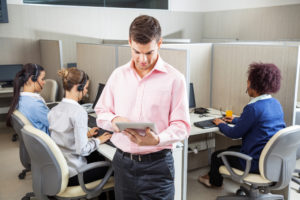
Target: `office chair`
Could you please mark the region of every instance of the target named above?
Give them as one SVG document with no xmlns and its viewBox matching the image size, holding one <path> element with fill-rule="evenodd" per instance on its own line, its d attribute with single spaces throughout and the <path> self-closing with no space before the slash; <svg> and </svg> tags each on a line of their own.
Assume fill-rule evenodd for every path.
<svg viewBox="0 0 300 200">
<path fill-rule="evenodd" d="M 294 171 L 294 173 L 298 174 L 297 175 L 293 175 L 292 180 L 294 182 L 298 185 L 298 188 L 296 190 L 299 194 L 300 192 L 300 169 L 297 169 L 297 167 Z M 297 160 L 300 159 L 300 146 L 297 151 L 296 158 Z"/>
<path fill-rule="evenodd" d="M 298 188 L 296 190 L 299 194 L 300 192 L 300 169 L 295 168 L 297 169 L 294 170 L 294 174 L 295 173 L 298 175 L 293 175 L 292 180 L 294 182 L 298 185 Z M 300 109 L 298 108 L 296 108 L 296 114 L 295 123 L 296 125 L 300 125 Z M 297 151 L 296 158 L 297 160 L 300 159 L 300 146 Z"/>
<path fill-rule="evenodd" d="M 217 197 L 217 200 L 233 200 L 276 199 L 284 199 L 282 195 L 275 195 L 270 193 L 271 190 L 280 190 L 286 187 L 291 180 L 296 161 L 296 152 L 300 143 L 300 126 L 296 125 L 285 128 L 277 132 L 266 144 L 261 154 L 259 161 L 259 168 L 260 174 L 249 173 L 251 166 L 251 162 L 252 158 L 250 156 L 237 152 L 230 152 L 230 151 L 221 153 L 217 156 L 222 158 L 224 165 L 219 168 L 220 173 L 225 177 L 228 177 L 242 185 L 235 195 Z M 235 156 L 246 160 L 246 168 L 244 172 L 235 168 L 231 168 L 225 156 Z M 247 189 L 246 186 L 250 186 L 250 189 Z"/>
<path fill-rule="evenodd" d="M 102 193 L 113 189 L 114 185 L 114 180 L 110 177 L 113 171 L 110 162 L 104 161 L 87 164 L 78 171 L 79 186 L 68 186 L 69 172 L 67 163 L 61 151 L 54 141 L 46 134 L 42 131 L 31 126 L 25 125 L 21 131 L 26 148 L 30 156 L 31 160 L 32 181 L 33 191 L 36 198 L 40 200 L 47 200 L 53 197 L 57 199 L 76 199 L 85 198 L 90 199 L 96 197 Z M 85 171 L 104 166 L 110 166 L 106 174 L 102 179 L 86 184 L 83 181 L 83 174 Z M 21 200 L 29 200 L 30 192 Z"/>
<path fill-rule="evenodd" d="M 53 102 L 57 101 L 56 100 L 58 89 L 58 85 L 56 81 L 52 79 L 46 79 L 45 82 L 45 84 L 40 94 L 44 99 L 46 103 Z"/>
<path fill-rule="evenodd" d="M 32 125 L 29 121 L 22 113 L 17 110 L 15 110 L 12 115 L 11 119 L 11 123 L 14 130 L 18 136 L 19 140 L 19 152 L 20 160 L 22 164 L 25 169 L 18 175 L 19 179 L 24 179 L 26 175 L 26 173 L 30 171 L 30 158 L 26 149 L 24 143 L 21 133 L 21 129 L 22 129 L 24 125 Z"/>
</svg>

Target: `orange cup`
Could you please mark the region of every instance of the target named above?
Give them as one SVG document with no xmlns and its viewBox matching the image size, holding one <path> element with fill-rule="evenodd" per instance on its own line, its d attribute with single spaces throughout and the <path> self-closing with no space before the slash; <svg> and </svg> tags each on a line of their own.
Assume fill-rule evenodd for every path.
<svg viewBox="0 0 300 200">
<path fill-rule="evenodd" d="M 226 110 L 225 114 L 227 118 L 228 117 L 232 117 L 233 115 L 233 114 L 232 110 Z"/>
</svg>

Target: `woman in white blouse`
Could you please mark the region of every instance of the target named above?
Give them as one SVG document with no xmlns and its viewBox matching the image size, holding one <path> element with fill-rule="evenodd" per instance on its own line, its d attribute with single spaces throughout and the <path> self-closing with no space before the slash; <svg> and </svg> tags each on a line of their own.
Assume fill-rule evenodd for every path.
<svg viewBox="0 0 300 200">
<path fill-rule="evenodd" d="M 97 126 L 89 130 L 88 127 L 88 115 L 82 106 L 80 106 L 78 102 L 87 94 L 88 90 L 89 80 L 88 75 L 84 72 L 75 68 L 70 68 L 61 70 L 57 73 L 62 77 L 63 83 L 63 87 L 65 91 L 65 97 L 58 105 L 51 109 L 48 116 L 49 124 L 49 128 L 52 138 L 60 148 L 67 161 L 69 169 L 69 186 L 79 185 L 78 178 L 78 169 L 87 164 L 88 163 L 104 160 L 104 159 L 96 150 L 100 143 L 104 143 L 111 138 L 111 134 L 105 133 L 101 136 L 95 138 L 93 137 L 97 132 Z M 108 168 L 97 168 L 84 173 L 84 182 L 87 183 L 103 178 Z"/>
</svg>

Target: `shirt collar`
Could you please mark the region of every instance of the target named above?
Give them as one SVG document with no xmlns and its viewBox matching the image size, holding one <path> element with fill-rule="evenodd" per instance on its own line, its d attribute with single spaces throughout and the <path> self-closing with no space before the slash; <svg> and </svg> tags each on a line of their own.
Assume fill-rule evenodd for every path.
<svg viewBox="0 0 300 200">
<path fill-rule="evenodd" d="M 147 74 L 149 74 L 156 70 L 157 71 L 163 72 L 167 73 L 167 69 L 165 67 L 165 63 L 162 58 L 161 58 L 159 54 L 158 53 L 158 58 L 155 65 L 154 64 L 154 68 Z M 129 68 L 135 71 L 136 72 L 135 68 L 134 67 L 134 62 L 132 59 L 129 63 Z"/>
<path fill-rule="evenodd" d="M 64 98 L 63 97 L 62 102 L 69 103 L 80 106 L 80 104 L 76 101 L 72 99 L 67 98 Z"/>
<path fill-rule="evenodd" d="M 30 92 L 22 92 L 21 91 L 20 96 L 29 96 L 35 98 L 44 102 L 45 103 L 44 99 L 39 95 L 41 94 Z"/>
<path fill-rule="evenodd" d="M 257 101 L 271 98 L 273 97 L 269 94 L 264 94 L 262 95 L 261 95 L 252 99 L 248 104 L 251 104 L 257 102 Z"/>
</svg>

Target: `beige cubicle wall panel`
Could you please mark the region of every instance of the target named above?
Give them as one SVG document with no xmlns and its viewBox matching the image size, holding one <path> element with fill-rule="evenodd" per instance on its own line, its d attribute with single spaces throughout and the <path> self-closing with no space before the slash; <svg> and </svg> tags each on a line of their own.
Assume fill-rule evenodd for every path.
<svg viewBox="0 0 300 200">
<path fill-rule="evenodd" d="M 39 41 L 31 39 L 17 38 L 11 38 L 1 37 L 0 40 L 0 65 L 11 64 L 21 64 L 32 63 L 36 63 L 40 64 L 40 52 Z"/>
<path fill-rule="evenodd" d="M 196 104 L 197 107 L 210 107 L 210 91 L 211 71 L 212 43 L 201 44 L 200 42 L 196 44 L 163 44 L 162 47 L 167 48 L 172 48 L 187 49 L 189 50 L 190 72 L 190 82 L 194 84 L 194 89 Z"/>
<path fill-rule="evenodd" d="M 118 61 L 117 65 L 120 66 L 121 66 L 127 63 L 131 60 L 131 51 L 129 46 L 127 45 L 125 46 L 120 46 L 116 47 L 118 48 L 118 58 L 117 62 Z"/>
<path fill-rule="evenodd" d="M 279 100 L 283 108 L 287 125 L 291 125 L 293 121 L 295 101 L 295 94 L 296 96 L 295 88 L 297 81 L 297 77 L 298 47 L 294 46 L 268 45 L 245 45 L 223 44 L 214 44 L 212 87 L 212 108 L 232 109 L 235 114 L 239 115 L 242 111 L 244 106 L 250 101 L 250 97 L 246 94 L 247 80 L 247 71 L 250 63 L 255 62 L 273 63 L 277 65 L 281 71 L 282 78 L 280 91 L 273 96 Z"/>
<path fill-rule="evenodd" d="M 84 71 L 88 74 L 90 80 L 89 91 L 89 102 L 93 102 L 96 96 L 98 89 L 98 83 L 106 83 L 109 77 L 116 66 L 116 46 L 110 45 L 95 44 L 91 44 L 77 43 L 77 67 Z"/>
<path fill-rule="evenodd" d="M 46 74 L 46 78 L 49 79 L 53 79 L 57 81 L 58 85 L 58 95 L 57 100 L 60 100 L 63 96 L 63 90 L 61 78 L 59 77 L 57 73 L 62 67 L 62 56 L 61 51 L 62 53 L 61 41 L 59 40 L 40 40 L 40 47 L 41 61 L 41 65 L 45 68 Z"/>
</svg>

